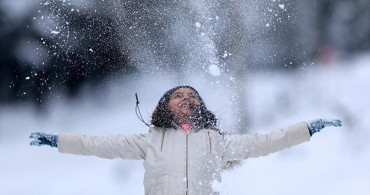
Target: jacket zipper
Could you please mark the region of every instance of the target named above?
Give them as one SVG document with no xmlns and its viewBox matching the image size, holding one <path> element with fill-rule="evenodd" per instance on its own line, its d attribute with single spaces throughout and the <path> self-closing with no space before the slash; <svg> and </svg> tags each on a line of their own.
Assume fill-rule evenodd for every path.
<svg viewBox="0 0 370 195">
<path fill-rule="evenodd" d="M 162 153 L 164 142 L 165 134 L 165 130 L 163 130 L 162 138 L 161 143 L 161 151 Z"/>
<path fill-rule="evenodd" d="M 209 146 L 210 154 L 212 154 L 212 137 L 209 131 L 207 132 L 208 134 Z"/>
<path fill-rule="evenodd" d="M 188 176 L 188 133 L 186 133 L 186 195 L 188 195 L 188 189 L 189 185 Z"/>
</svg>

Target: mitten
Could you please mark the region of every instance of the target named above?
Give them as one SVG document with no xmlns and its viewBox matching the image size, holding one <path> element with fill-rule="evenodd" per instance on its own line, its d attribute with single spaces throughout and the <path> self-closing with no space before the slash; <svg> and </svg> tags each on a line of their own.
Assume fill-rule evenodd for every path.
<svg viewBox="0 0 370 195">
<path fill-rule="evenodd" d="M 342 126 L 342 122 L 339 120 L 329 120 L 322 119 L 318 119 L 308 122 L 307 123 L 310 133 L 311 137 L 314 133 L 319 132 L 324 128 L 328 126 L 333 126 L 337 127 Z"/>
<path fill-rule="evenodd" d="M 30 143 L 30 145 L 34 145 L 39 146 L 44 145 L 48 145 L 52 147 L 57 147 L 58 143 L 58 135 L 46 134 L 47 133 L 35 132 L 37 133 L 33 133 L 28 137 L 33 140 Z"/>
</svg>

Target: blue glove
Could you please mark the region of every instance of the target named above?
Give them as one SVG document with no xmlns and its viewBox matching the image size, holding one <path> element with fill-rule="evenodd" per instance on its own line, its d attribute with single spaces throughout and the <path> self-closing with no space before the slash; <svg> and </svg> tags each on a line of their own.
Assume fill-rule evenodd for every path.
<svg viewBox="0 0 370 195">
<path fill-rule="evenodd" d="M 37 133 L 33 133 L 28 137 L 33 140 L 30 143 L 30 145 L 40 146 L 43 145 L 48 145 L 52 147 L 57 147 L 58 143 L 58 135 L 47 134 L 45 133 L 35 132 Z"/>
<path fill-rule="evenodd" d="M 314 133 L 319 132 L 325 127 L 330 126 L 338 127 L 342 126 L 342 122 L 339 120 L 329 120 L 321 119 L 318 119 L 308 122 L 307 123 L 310 133 L 311 137 Z"/>
</svg>

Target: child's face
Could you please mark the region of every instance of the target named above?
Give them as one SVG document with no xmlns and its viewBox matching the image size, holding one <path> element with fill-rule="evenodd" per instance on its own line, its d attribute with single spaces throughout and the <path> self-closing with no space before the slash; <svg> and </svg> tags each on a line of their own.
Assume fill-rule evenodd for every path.
<svg viewBox="0 0 370 195">
<path fill-rule="evenodd" d="M 180 88 L 176 90 L 175 90 L 173 94 L 171 95 L 169 103 L 169 107 L 171 112 L 178 118 L 187 118 L 193 115 L 193 110 L 192 112 L 191 106 L 199 107 L 200 103 L 198 95 L 195 91 L 189 88 Z"/>
</svg>

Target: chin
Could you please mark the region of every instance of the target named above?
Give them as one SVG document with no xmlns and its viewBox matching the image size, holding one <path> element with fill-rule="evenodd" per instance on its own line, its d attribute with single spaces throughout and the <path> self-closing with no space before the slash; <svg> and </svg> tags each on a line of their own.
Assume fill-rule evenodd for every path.
<svg viewBox="0 0 370 195">
<path fill-rule="evenodd" d="M 182 115 L 188 118 L 189 117 L 193 116 L 193 113 L 191 112 L 182 112 Z"/>
</svg>

